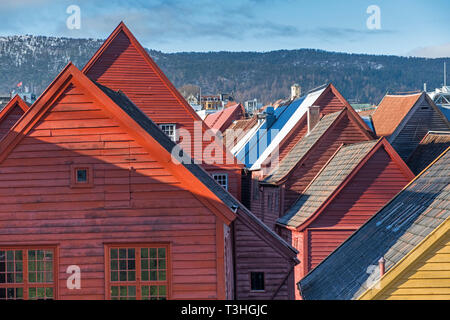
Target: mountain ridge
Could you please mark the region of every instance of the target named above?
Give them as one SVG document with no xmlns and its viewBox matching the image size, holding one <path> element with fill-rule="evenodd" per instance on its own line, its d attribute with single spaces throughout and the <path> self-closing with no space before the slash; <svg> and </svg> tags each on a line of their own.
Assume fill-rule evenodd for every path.
<svg viewBox="0 0 450 320">
<path fill-rule="evenodd" d="M 177 88 L 187 85 L 201 85 L 203 94 L 215 94 L 220 92 L 233 93 L 236 99 L 240 101 L 256 98 L 265 103 L 289 96 L 290 86 L 294 83 L 300 84 L 303 92 L 331 81 L 346 98 L 361 103 L 378 103 L 386 93 L 405 92 L 421 90 L 425 81 L 430 89 L 441 86 L 443 75 L 443 61 L 450 62 L 450 58 L 439 58 L 435 59 L 389 55 L 375 55 L 355 53 L 332 52 L 318 49 L 279 50 L 263 52 L 244 51 L 240 52 L 224 51 L 164 53 L 160 51 L 146 49 Z M 39 95 L 70 60 L 81 69 L 104 41 L 100 39 L 82 39 L 25 35 L 0 37 L 0 93 L 10 92 L 20 81 Z"/>
</svg>

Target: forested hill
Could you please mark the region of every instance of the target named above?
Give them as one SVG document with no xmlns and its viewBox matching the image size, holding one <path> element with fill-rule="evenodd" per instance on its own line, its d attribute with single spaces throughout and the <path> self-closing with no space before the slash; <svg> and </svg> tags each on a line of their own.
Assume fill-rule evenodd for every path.
<svg viewBox="0 0 450 320">
<path fill-rule="evenodd" d="M 346 98 L 363 103 L 378 103 L 386 92 L 406 92 L 422 89 L 425 81 L 430 89 L 441 86 L 443 79 L 443 59 L 431 59 L 337 53 L 310 49 L 299 50 L 284 50 L 261 53 L 255 52 L 218 52 L 196 53 L 174 53 L 168 54 L 157 51 L 149 50 L 151 55 L 173 83 L 179 88 L 186 84 L 201 85 L 203 94 L 213 94 L 221 92 L 234 93 L 236 99 L 240 101 L 256 98 L 265 103 L 289 96 L 290 84 L 299 83 L 304 91 L 332 81 Z M 0 93 L 7 93 L 20 82 L 40 94 L 69 60 L 81 69 L 104 41 L 91 39 L 76 39 L 34 36 L 0 37 Z"/>
</svg>

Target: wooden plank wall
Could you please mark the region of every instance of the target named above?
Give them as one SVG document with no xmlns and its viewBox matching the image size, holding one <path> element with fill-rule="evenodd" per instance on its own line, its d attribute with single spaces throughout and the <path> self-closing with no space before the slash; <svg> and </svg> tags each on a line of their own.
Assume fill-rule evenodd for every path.
<svg viewBox="0 0 450 320">
<path fill-rule="evenodd" d="M 194 122 L 199 119 L 189 105 L 184 105 L 170 90 L 154 69 L 150 67 L 141 54 L 130 41 L 125 33 L 121 31 L 87 73 L 89 78 L 115 90 L 121 90 L 151 119 L 158 124 L 168 123 L 177 125 L 177 129 L 187 130 L 191 136 L 191 156 L 196 157 L 194 146 L 203 146 L 203 152 L 212 140 L 208 141 L 202 141 L 202 135 L 195 135 L 195 127 Z M 208 172 L 229 171 L 231 183 L 228 191 L 240 200 L 240 172 L 235 164 L 228 164 L 224 160 L 222 164 L 203 165 Z M 216 156 L 205 152 L 203 155 L 205 163 L 212 163 Z M 202 132 L 209 129 L 202 121 Z M 224 151 L 223 159 L 227 159 Z"/>
<path fill-rule="evenodd" d="M 172 288 L 170 299 L 217 299 L 216 217 L 149 154 L 122 129 L 102 111 L 100 107 L 78 89 L 72 87 L 66 93 L 0 165 L 0 245 L 56 244 L 59 248 L 59 299 L 103 299 L 105 295 L 104 243 L 113 242 L 154 243 L 167 242 L 171 244 Z M 75 164 L 92 165 L 94 178 L 92 188 L 70 188 L 70 167 Z M 66 268 L 70 265 L 79 265 L 82 273 L 82 290 L 68 290 L 65 286 L 67 277 Z"/>
<path fill-rule="evenodd" d="M 8 113 L 5 117 L 0 123 L 0 140 L 4 137 L 15 124 L 21 117 L 24 113 L 24 111 L 16 104 Z"/>
</svg>

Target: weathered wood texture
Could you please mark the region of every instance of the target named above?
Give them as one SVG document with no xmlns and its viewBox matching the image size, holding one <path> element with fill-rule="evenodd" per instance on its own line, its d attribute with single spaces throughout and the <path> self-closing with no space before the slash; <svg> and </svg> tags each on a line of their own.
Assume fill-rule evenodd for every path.
<svg viewBox="0 0 450 320">
<path fill-rule="evenodd" d="M 88 63 L 84 71 L 89 78 L 115 90 L 121 90 L 151 119 L 158 124 L 176 124 L 177 129 L 186 130 L 190 135 L 189 140 L 186 139 L 183 145 L 185 151 L 202 164 L 208 172 L 216 172 L 220 171 L 227 172 L 231 182 L 229 190 L 236 198 L 240 199 L 240 173 L 241 166 L 237 165 L 237 161 L 231 154 L 227 153 L 225 147 L 217 143 L 213 145 L 218 147 L 214 150 L 222 150 L 216 152 L 211 148 L 216 138 L 204 136 L 204 132 L 209 129 L 206 125 L 173 86 L 147 54 L 142 52 L 139 44 L 133 43 L 132 35 L 125 26 L 119 26 L 107 41 L 111 40 L 101 53 L 94 55 L 93 63 Z"/>
<path fill-rule="evenodd" d="M 218 292 L 217 267 L 216 216 L 188 191 L 150 154 L 133 140 L 131 136 L 103 111 L 94 100 L 75 87 L 71 87 L 56 103 L 0 165 L 0 246 L 21 245 L 54 244 L 59 247 L 58 276 L 59 280 L 58 299 L 105 299 L 105 278 L 104 243 L 171 243 L 171 299 L 215 299 L 224 293 Z M 70 165 L 92 165 L 93 175 L 93 188 L 70 188 Z M 82 289 L 69 291 L 66 286 L 66 268 L 70 265 L 79 265 L 82 273 Z"/>
</svg>

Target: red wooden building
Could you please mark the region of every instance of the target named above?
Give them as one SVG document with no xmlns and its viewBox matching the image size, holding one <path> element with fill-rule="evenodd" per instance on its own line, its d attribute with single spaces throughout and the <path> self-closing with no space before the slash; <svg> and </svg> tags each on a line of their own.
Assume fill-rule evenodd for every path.
<svg viewBox="0 0 450 320">
<path fill-rule="evenodd" d="M 286 214 L 277 220 L 280 234 L 298 250 L 301 264 L 296 267 L 295 273 L 296 283 L 300 280 L 353 233 L 405 186 L 414 176 L 410 170 L 399 156 L 386 140 L 382 139 L 350 144 L 341 146 L 331 157 L 302 193 Z M 295 297 L 300 298 L 298 290 Z"/>
<path fill-rule="evenodd" d="M 174 141 L 181 142 L 183 149 L 187 152 L 211 174 L 239 200 L 241 196 L 241 173 L 242 167 L 220 142 L 215 142 L 216 138 L 214 135 L 203 135 L 209 128 L 180 94 L 125 25 L 122 21 L 82 70 L 89 78 L 114 90 L 121 90 L 151 119 L 161 127 Z M 177 135 L 185 129 L 190 135 L 190 139 L 181 138 Z M 216 143 L 216 148 L 207 148 L 212 143 Z"/>
<path fill-rule="evenodd" d="M 7 105 L 0 111 L 0 139 L 2 139 L 18 120 L 29 108 L 28 104 L 24 101 L 23 101 L 19 95 L 17 95 L 11 99 Z"/>
<path fill-rule="evenodd" d="M 227 299 L 236 298 L 259 299 L 291 299 L 288 288 L 293 282 L 292 268 L 297 262 L 297 252 L 246 209 L 196 163 L 174 163 L 170 151 L 176 144 L 124 94 L 93 82 L 70 63 L 0 142 L 0 283 L 0 299 Z M 69 271 L 78 269 L 81 275 L 81 288 L 68 286 Z"/>
<path fill-rule="evenodd" d="M 265 168 L 252 172 L 253 177 L 251 195 L 251 209 L 253 213 L 273 228 L 276 220 L 280 217 L 289 209 L 336 150 L 344 143 L 346 144 L 370 140 L 375 137 L 362 125 L 359 116 L 352 111 L 351 107 L 344 107 L 339 111 L 319 117 L 311 116 L 312 111 L 307 112 L 306 119 L 310 124 L 305 135 L 286 153 L 279 163 L 268 175 L 264 175 Z M 291 140 L 298 140 L 298 137 L 287 137 Z"/>
</svg>

